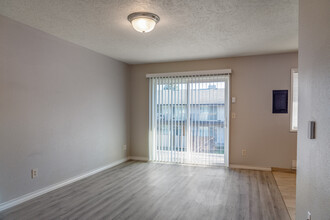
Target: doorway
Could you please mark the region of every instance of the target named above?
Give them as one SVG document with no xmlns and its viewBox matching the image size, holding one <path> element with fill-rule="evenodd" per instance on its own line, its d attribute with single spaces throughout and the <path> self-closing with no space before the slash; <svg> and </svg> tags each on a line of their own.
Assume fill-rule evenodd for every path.
<svg viewBox="0 0 330 220">
<path fill-rule="evenodd" d="M 150 78 L 149 117 L 149 142 L 150 160 L 152 161 L 206 165 L 224 165 L 228 166 L 228 152 L 229 130 L 228 122 L 229 102 L 229 75 L 222 75 L 171 76 Z"/>
</svg>

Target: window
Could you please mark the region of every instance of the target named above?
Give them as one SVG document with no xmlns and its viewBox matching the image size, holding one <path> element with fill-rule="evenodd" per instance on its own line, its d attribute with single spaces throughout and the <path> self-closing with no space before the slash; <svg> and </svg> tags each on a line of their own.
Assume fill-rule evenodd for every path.
<svg viewBox="0 0 330 220">
<path fill-rule="evenodd" d="M 228 133 L 226 123 L 228 109 L 229 75 L 194 75 L 192 76 L 173 76 L 159 77 L 157 76 L 150 78 L 149 122 L 150 130 L 149 137 L 150 149 L 150 160 L 157 161 L 180 163 L 186 163 L 210 165 L 221 165 L 226 164 L 227 160 L 226 148 L 228 143 L 226 138 Z"/>
<path fill-rule="evenodd" d="M 293 131 L 297 131 L 298 129 L 298 73 L 297 69 L 292 69 L 291 72 L 291 121 L 290 130 Z"/>
</svg>

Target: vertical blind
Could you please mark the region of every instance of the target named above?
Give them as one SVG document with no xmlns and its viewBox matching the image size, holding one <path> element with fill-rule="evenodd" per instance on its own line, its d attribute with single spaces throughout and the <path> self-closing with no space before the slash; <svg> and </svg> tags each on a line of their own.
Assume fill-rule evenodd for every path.
<svg viewBox="0 0 330 220">
<path fill-rule="evenodd" d="M 149 79 L 149 144 L 150 160 L 154 161 L 210 165 L 221 165 L 225 163 L 225 148 L 227 131 L 226 118 L 228 98 L 228 75 L 197 75 L 193 76 L 154 76 Z"/>
</svg>

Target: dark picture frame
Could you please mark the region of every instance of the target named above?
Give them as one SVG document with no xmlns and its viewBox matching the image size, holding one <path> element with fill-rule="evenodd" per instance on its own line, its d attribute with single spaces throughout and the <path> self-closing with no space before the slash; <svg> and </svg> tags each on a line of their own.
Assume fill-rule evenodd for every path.
<svg viewBox="0 0 330 220">
<path fill-rule="evenodd" d="M 275 114 L 283 114 L 288 113 L 288 90 L 273 90 L 273 106 L 272 113 Z"/>
</svg>

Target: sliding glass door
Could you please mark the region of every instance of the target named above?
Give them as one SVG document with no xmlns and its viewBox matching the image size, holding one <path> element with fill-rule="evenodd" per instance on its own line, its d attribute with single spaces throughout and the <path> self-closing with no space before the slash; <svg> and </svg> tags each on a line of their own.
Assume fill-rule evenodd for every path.
<svg viewBox="0 0 330 220">
<path fill-rule="evenodd" d="M 228 161 L 228 128 L 227 124 L 228 114 L 228 96 L 229 76 L 217 75 L 209 75 L 211 76 L 163 77 L 156 77 L 150 78 L 150 111 L 149 124 L 150 128 L 149 139 L 150 145 L 149 149 L 150 153 L 150 160 L 154 161 L 210 165 L 226 165 Z"/>
</svg>

